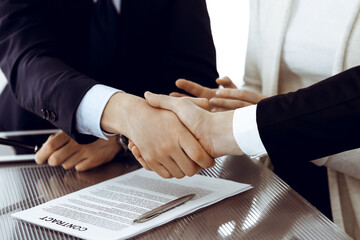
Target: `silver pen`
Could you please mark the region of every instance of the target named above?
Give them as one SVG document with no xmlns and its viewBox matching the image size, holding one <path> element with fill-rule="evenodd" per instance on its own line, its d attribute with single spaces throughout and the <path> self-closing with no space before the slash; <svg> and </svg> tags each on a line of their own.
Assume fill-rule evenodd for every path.
<svg viewBox="0 0 360 240">
<path fill-rule="evenodd" d="M 196 194 L 191 194 L 184 196 L 169 202 L 141 215 L 135 219 L 134 218 L 133 223 L 142 223 L 154 218 L 165 212 L 182 204 L 192 199 L 195 195 Z"/>
</svg>

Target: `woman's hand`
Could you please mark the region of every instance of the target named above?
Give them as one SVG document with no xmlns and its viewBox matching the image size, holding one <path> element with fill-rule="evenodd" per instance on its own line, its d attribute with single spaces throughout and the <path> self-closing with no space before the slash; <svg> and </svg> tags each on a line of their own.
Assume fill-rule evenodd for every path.
<svg viewBox="0 0 360 240">
<path fill-rule="evenodd" d="M 260 101 L 265 98 L 267 98 L 267 96 L 250 91 L 241 89 L 217 89 L 215 93 L 215 96 L 209 100 L 212 111 L 216 111 L 216 109 L 231 110 L 233 110 L 251 105 L 256 104 Z"/>
<path fill-rule="evenodd" d="M 218 88 L 211 89 L 191 81 L 183 79 L 179 79 L 175 83 L 177 87 L 192 95 L 196 97 L 202 98 L 206 98 L 209 100 L 214 97 L 216 92 Z M 226 77 L 222 78 L 220 78 L 216 80 L 217 84 L 222 86 L 225 88 L 229 88 L 236 89 L 236 85 L 232 82 L 230 78 Z M 179 97 L 188 97 L 188 95 L 175 92 L 174 92 L 170 94 L 170 96 Z"/>
<path fill-rule="evenodd" d="M 191 81 L 183 79 L 176 80 L 176 86 L 181 89 L 194 96 L 200 98 L 205 98 L 209 100 L 211 112 L 218 112 L 232 110 L 243 107 L 251 105 L 256 104 L 261 100 L 267 97 L 267 96 L 250 91 L 241 89 L 237 89 L 236 85 L 232 82 L 230 78 L 226 77 L 215 80 L 217 84 L 223 87 L 222 89 L 218 88 L 211 89 L 203 86 Z M 188 97 L 188 95 L 174 92 L 169 95 L 175 97 Z"/>
</svg>

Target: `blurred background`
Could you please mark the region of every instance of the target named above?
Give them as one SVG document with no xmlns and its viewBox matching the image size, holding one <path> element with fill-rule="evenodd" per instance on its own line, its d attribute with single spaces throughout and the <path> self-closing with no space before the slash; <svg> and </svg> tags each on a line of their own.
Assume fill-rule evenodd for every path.
<svg viewBox="0 0 360 240">
<path fill-rule="evenodd" d="M 242 80 L 246 49 L 248 26 L 248 4 L 248 0 L 206 0 L 208 7 L 216 50 L 217 50 L 217 65 L 220 76 L 229 76 L 239 87 L 242 83 Z M 0 70 L 0 93 L 6 84 L 5 78 L 2 72 Z"/>
</svg>

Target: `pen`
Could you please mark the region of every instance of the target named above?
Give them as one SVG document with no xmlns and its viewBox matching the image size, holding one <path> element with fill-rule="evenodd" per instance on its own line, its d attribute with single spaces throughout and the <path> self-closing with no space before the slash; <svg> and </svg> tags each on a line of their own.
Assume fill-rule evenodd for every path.
<svg viewBox="0 0 360 240">
<path fill-rule="evenodd" d="M 22 142 L 8 139 L 2 138 L 0 138 L 0 144 L 9 146 L 18 147 L 30 150 L 37 153 L 38 147 L 36 144 L 35 146 L 26 144 Z"/>
<path fill-rule="evenodd" d="M 184 196 L 169 202 L 163 205 L 152 210 L 141 215 L 135 219 L 134 218 L 133 223 L 142 223 L 147 221 L 151 219 L 160 215 L 160 214 L 165 212 L 182 204 L 188 201 L 194 197 L 196 195 L 194 194 L 191 194 Z"/>
</svg>

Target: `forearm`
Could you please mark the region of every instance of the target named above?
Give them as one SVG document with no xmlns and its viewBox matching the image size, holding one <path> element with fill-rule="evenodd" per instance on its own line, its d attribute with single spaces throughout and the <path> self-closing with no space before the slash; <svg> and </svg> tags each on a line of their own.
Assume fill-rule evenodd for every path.
<svg viewBox="0 0 360 240">
<path fill-rule="evenodd" d="M 21 1 L 5 0 L 0 3 L 0 66 L 9 81 L 9 85 L 18 103 L 25 109 L 50 121 L 54 125 L 62 129 L 69 135 L 73 137 L 76 135 L 74 118 L 77 107 L 86 91 L 97 82 L 80 73 L 66 64 L 61 58 L 57 48 L 58 41 L 54 37 L 54 35 L 47 27 L 49 23 L 45 21 L 44 12 L 43 1 Z"/>
<path fill-rule="evenodd" d="M 312 86 L 289 94 L 280 95 L 263 100 L 258 104 L 257 117 L 257 121 L 261 138 L 270 157 L 274 160 L 279 161 L 284 160 L 290 156 L 293 161 L 307 161 L 326 156 L 351 149 L 360 147 L 360 143 L 357 139 L 360 133 L 358 125 L 360 121 L 360 68 L 356 67 Z"/>
</svg>

